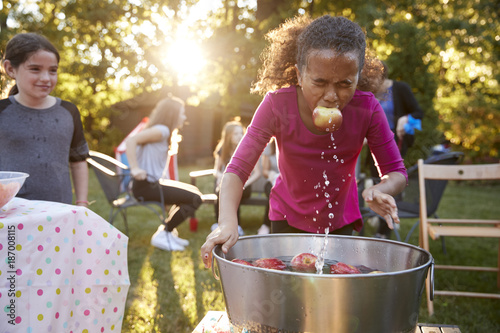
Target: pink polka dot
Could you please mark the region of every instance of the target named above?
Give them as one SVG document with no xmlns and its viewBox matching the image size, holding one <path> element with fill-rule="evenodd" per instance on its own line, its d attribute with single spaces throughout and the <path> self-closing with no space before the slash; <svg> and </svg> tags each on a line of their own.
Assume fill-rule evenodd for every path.
<svg viewBox="0 0 500 333">
<path fill-rule="evenodd" d="M 87 233 L 88 236 L 91 236 L 92 235 L 92 231 L 90 230 L 88 230 Z"/>
<path fill-rule="evenodd" d="M 74 294 L 74 288 L 72 288 L 71 291 L 72 294 Z"/>
<path fill-rule="evenodd" d="M 111 253 L 110 252 L 109 248 L 108 250 L 107 248 L 105 252 L 107 253 L 105 254 L 107 254 Z"/>
<path fill-rule="evenodd" d="M 0 250 L 4 249 L 3 248 L 3 245 L 1 243 L 0 245 Z"/>
<path fill-rule="evenodd" d="M 61 274 L 61 271 L 58 267 L 55 271 L 56 274 L 59 275 Z"/>
<path fill-rule="evenodd" d="M 117 238 L 120 239 L 121 239 L 121 234 L 117 234 Z"/>
<path fill-rule="evenodd" d="M 22 322 L 22 319 L 19 315 L 18 317 L 16 317 L 15 321 L 18 325 L 19 324 Z"/>
<path fill-rule="evenodd" d="M 101 327 L 101 332 L 104 332 L 104 327 Z"/>
<path fill-rule="evenodd" d="M 59 317 L 59 312 L 56 312 L 55 317 L 57 320 Z"/>
<path fill-rule="evenodd" d="M 18 225 L 18 230 L 22 230 L 24 227 L 25 226 L 21 223 L 19 224 Z"/>
<path fill-rule="evenodd" d="M 122 274 L 120 269 L 119 271 L 118 269 L 118 274 L 121 275 Z"/>
<path fill-rule="evenodd" d="M 17 269 L 16 272 L 16 273 L 18 276 L 22 275 L 22 270 L 21 269 Z"/>
<path fill-rule="evenodd" d="M 116 307 L 112 310 L 116 313 L 118 310 L 118 308 Z"/>
<path fill-rule="evenodd" d="M 37 292 L 38 295 L 41 296 L 43 295 L 43 290 L 42 289 L 38 289 Z"/>
<path fill-rule="evenodd" d="M 73 253 L 75 253 L 76 249 L 75 251 L 75 247 L 73 247 Z"/>
<path fill-rule="evenodd" d="M 108 289 L 107 287 L 104 287 L 103 290 L 104 293 L 106 293 Z"/>
<path fill-rule="evenodd" d="M 56 233 L 59 233 L 60 232 L 60 228 L 58 227 L 55 228 Z"/>
<path fill-rule="evenodd" d="M 92 270 L 90 269 L 89 269 L 86 271 L 87 275 L 91 275 L 92 274 Z"/>
<path fill-rule="evenodd" d="M 90 312 L 88 309 L 84 311 L 84 315 L 87 316 L 91 313 Z"/>
<path fill-rule="evenodd" d="M 38 251 L 43 251 L 43 246 L 41 245 L 38 246 Z"/>
</svg>

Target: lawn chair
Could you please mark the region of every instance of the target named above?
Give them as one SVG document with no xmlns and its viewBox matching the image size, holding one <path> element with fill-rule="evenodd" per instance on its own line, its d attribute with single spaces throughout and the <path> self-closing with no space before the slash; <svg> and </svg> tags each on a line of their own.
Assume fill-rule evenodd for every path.
<svg viewBox="0 0 500 333">
<path fill-rule="evenodd" d="M 408 179 L 408 185 L 405 189 L 402 194 L 396 197 L 396 202 L 398 209 L 398 215 L 400 219 L 409 218 L 420 218 L 420 196 L 418 182 L 418 163 L 407 169 Z M 428 189 L 427 198 L 428 205 L 426 216 L 430 216 L 437 217 L 436 213 L 438 206 L 447 184 L 447 180 L 426 180 L 426 184 Z M 448 152 L 442 154 L 431 156 L 423 162 L 424 164 L 443 165 L 455 165 L 461 163 L 464 154 L 461 152 Z M 378 215 L 366 207 L 363 207 L 361 210 L 364 222 L 367 218 Z M 406 236 L 403 242 L 408 242 L 412 234 L 419 224 L 418 220 L 412 227 Z M 446 253 L 445 241 L 443 237 L 442 242 L 443 253 Z M 401 242 L 401 237 L 395 228 L 396 239 Z M 385 223 L 383 220 L 381 223 Z"/>
<path fill-rule="evenodd" d="M 138 206 L 146 207 L 152 211 L 157 215 L 162 223 L 166 217 L 164 204 L 156 201 L 145 201 L 137 200 L 130 191 L 129 185 L 127 180 L 131 178 L 128 166 L 109 156 L 95 151 L 90 151 L 87 160 L 88 164 L 91 165 L 105 195 L 111 207 L 109 217 L 109 223 L 113 224 L 115 217 L 120 212 L 124 221 L 126 232 L 128 235 L 128 226 L 126 210 L 131 207 Z M 163 194 L 160 190 L 161 196 L 163 202 Z"/>
<path fill-rule="evenodd" d="M 429 237 L 434 240 L 442 236 L 452 237 L 465 237 L 498 238 L 500 241 L 500 219 L 491 220 L 454 218 L 428 218 L 426 213 L 428 212 L 428 195 L 429 190 L 428 185 L 428 180 L 441 181 L 453 180 L 460 181 L 500 180 L 500 164 L 487 164 L 456 166 L 452 165 L 426 165 L 423 160 L 418 160 L 419 176 L 420 202 L 420 216 L 421 214 L 419 244 L 424 249 L 429 251 Z M 497 267 L 466 266 L 464 265 L 434 265 L 434 269 L 444 269 L 455 270 L 497 272 L 497 288 L 500 288 L 500 243 L 499 243 Z M 500 294 L 496 293 L 483 293 L 459 291 L 446 291 L 434 290 L 434 295 L 471 297 L 500 299 Z M 430 295 L 430 291 L 434 288 L 434 281 L 430 282 L 431 274 L 427 278 L 426 283 L 427 305 L 429 314 L 432 315 L 434 311 L 433 306 L 433 296 Z M 498 198 L 491 198 L 493 203 L 498 203 Z"/>
</svg>

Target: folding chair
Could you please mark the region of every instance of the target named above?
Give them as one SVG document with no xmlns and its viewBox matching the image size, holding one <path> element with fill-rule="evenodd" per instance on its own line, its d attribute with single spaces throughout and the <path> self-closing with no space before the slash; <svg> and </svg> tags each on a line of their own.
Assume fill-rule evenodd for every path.
<svg viewBox="0 0 500 333">
<path fill-rule="evenodd" d="M 420 233 L 419 242 L 421 247 L 429 252 L 429 236 L 434 240 L 440 237 L 469 237 L 500 238 L 500 219 L 490 220 L 474 219 L 452 218 L 428 218 L 428 198 L 426 195 L 428 191 L 427 180 L 447 180 L 466 181 L 489 180 L 500 180 L 500 164 L 490 164 L 468 165 L 457 166 L 451 165 L 436 165 L 424 164 L 423 160 L 418 160 L 419 176 L 420 202 Z M 497 272 L 497 287 L 500 288 L 500 263 L 497 262 L 497 267 L 488 267 L 457 265 L 435 265 L 433 269 L 445 269 L 471 271 Z M 500 294 L 457 291 L 450 291 L 434 290 L 434 295 L 475 297 L 500 299 Z M 427 278 L 426 283 L 426 290 L 428 311 L 431 316 L 434 312 L 432 298 L 430 294 L 431 285 L 430 274 Z M 498 260 L 500 262 L 500 243 L 499 241 Z M 498 198 L 491 199 L 498 203 Z"/>
<path fill-rule="evenodd" d="M 142 201 L 135 198 L 129 189 L 128 179 L 130 179 L 129 169 L 126 165 L 107 155 L 94 151 L 90 151 L 87 160 L 88 164 L 91 165 L 105 195 L 111 207 L 109 217 L 109 223 L 112 224 L 117 214 L 121 212 L 124 222 L 127 235 L 128 233 L 128 226 L 126 210 L 131 207 L 138 206 L 146 207 L 155 213 L 162 223 L 166 215 L 162 192 L 160 191 L 162 202 L 152 201 Z"/>
</svg>

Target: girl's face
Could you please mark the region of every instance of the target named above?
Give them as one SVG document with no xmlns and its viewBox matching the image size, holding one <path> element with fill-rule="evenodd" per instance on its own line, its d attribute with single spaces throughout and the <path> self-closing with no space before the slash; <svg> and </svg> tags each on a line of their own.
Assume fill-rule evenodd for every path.
<svg viewBox="0 0 500 333">
<path fill-rule="evenodd" d="M 333 50 L 311 50 L 307 58 L 307 64 L 303 67 L 303 72 L 296 66 L 298 82 L 301 87 L 305 101 L 311 113 L 318 106 L 330 108 L 336 107 L 342 110 L 351 100 L 355 92 L 359 77 L 359 71 L 358 56 L 355 52 L 339 55 Z"/>
<path fill-rule="evenodd" d="M 20 98 L 27 101 L 35 102 L 40 101 L 47 97 L 53 90 L 57 84 L 58 72 L 58 62 L 55 54 L 51 52 L 43 50 L 39 50 L 30 57 L 17 68 L 13 67 L 7 59 L 5 62 L 5 68 L 8 75 L 15 79 L 18 87 Z"/>
<path fill-rule="evenodd" d="M 233 146 L 237 146 L 238 144 L 241 140 L 243 136 L 243 128 L 240 126 L 238 126 L 234 128 L 232 133 L 231 136 L 231 142 Z"/>
</svg>

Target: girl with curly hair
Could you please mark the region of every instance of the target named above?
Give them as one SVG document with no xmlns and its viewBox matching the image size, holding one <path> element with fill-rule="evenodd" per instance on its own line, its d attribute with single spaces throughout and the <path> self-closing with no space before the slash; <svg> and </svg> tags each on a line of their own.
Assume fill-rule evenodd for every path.
<svg viewBox="0 0 500 333">
<path fill-rule="evenodd" d="M 355 175 L 355 165 L 366 137 L 382 179 L 380 183 L 364 190 L 362 196 L 371 209 L 388 221 L 389 227 L 393 228 L 393 221 L 399 223 L 396 205 L 393 197 L 405 188 L 407 176 L 405 168 L 383 110 L 371 91 L 380 82 L 382 67 L 380 61 L 367 55 L 365 34 L 357 24 L 345 18 L 326 15 L 314 20 L 307 17 L 297 17 L 288 21 L 267 35 L 271 45 L 263 52 L 263 67 L 252 90 L 266 95 L 254 114 L 252 121 L 226 169 L 221 185 L 219 227 L 208 235 L 201 251 L 205 266 L 209 268 L 211 251 L 216 244 L 222 244 L 222 249 L 225 253 L 238 241 L 237 222 L 237 209 L 243 185 L 270 139 L 274 137 L 277 142 L 279 175 L 270 195 L 270 207 L 271 233 L 287 232 L 330 233 L 351 235 L 354 230 L 360 230 L 362 226 Z M 342 114 L 343 121 L 340 127 L 334 131 L 326 131 L 316 127 L 313 120 L 313 110 L 317 107 L 338 108 Z"/>
</svg>

